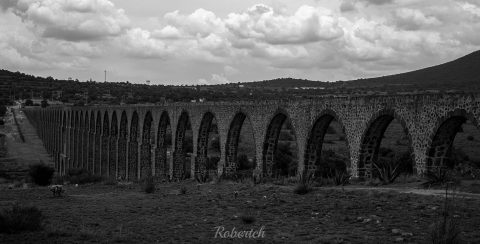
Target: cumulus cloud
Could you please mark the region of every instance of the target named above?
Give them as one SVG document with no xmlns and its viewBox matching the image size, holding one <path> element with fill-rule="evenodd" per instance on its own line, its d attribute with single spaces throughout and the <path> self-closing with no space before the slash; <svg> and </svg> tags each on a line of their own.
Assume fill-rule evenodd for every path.
<svg viewBox="0 0 480 244">
<path fill-rule="evenodd" d="M 275 12 L 271 7 L 264 5 L 255 5 L 246 12 L 238 14 L 234 13 L 230 14 L 225 21 L 227 28 L 238 38 L 243 39 L 247 39 L 251 38 L 261 40 L 271 44 L 296 44 L 316 42 L 324 40 L 330 40 L 338 38 L 343 35 L 343 31 L 338 25 L 338 23 L 329 10 L 307 6 L 302 6 L 292 15 L 287 15 Z"/>
<path fill-rule="evenodd" d="M 294 8 L 273 7 L 263 4 L 258 4 L 246 9 L 220 14 L 201 8 L 186 13 L 180 10 L 169 12 L 160 17 L 149 16 L 153 21 L 146 24 L 137 17 L 130 19 L 125 11 L 116 7 L 110 0 L 1 0 L 0 5 L 0 44 L 0 60 L 9 67 L 31 67 L 77 69 L 94 68 L 92 63 L 96 61 L 103 67 L 108 62 L 114 63 L 123 62 L 128 69 L 129 63 L 142 64 L 162 62 L 159 66 L 172 68 L 183 65 L 182 73 L 187 69 L 191 79 L 207 84 L 227 83 L 230 78 L 250 80 L 260 73 L 265 78 L 291 74 L 320 75 L 314 79 L 351 78 L 366 75 L 388 74 L 434 63 L 438 59 L 445 60 L 480 47 L 480 7 L 475 0 L 455 1 L 445 0 L 405 1 L 383 0 L 343 0 L 334 10 L 316 6 L 298 5 Z M 151 70 L 152 74 L 161 71 Z M 141 80 L 156 78 L 146 77 Z"/>
<path fill-rule="evenodd" d="M 115 8 L 112 2 L 105 0 L 82 0 L 84 1 L 68 0 L 59 1 L 53 0 L 8 0 L 2 3 L 2 7 L 7 10 L 11 9 L 13 13 L 19 16 L 26 22 L 34 26 L 35 30 L 40 32 L 42 36 L 56 39 L 72 41 L 84 41 L 99 40 L 107 37 L 118 36 L 124 32 L 129 25 L 130 21 L 125 14 L 124 10 Z"/>
<path fill-rule="evenodd" d="M 394 14 L 395 18 L 394 21 L 396 25 L 400 28 L 408 30 L 416 30 L 421 29 L 428 26 L 436 25 L 440 25 L 441 23 L 439 20 L 432 16 L 426 16 L 424 13 L 416 9 L 402 8 L 396 10 Z"/>
</svg>

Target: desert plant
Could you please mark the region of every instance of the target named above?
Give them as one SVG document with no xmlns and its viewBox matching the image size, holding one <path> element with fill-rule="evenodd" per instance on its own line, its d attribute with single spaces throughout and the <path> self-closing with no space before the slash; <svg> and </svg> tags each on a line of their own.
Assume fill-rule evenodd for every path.
<svg viewBox="0 0 480 244">
<path fill-rule="evenodd" d="M 449 182 L 457 182 L 457 181 L 453 176 L 452 171 L 446 168 L 442 167 L 437 167 L 436 169 L 432 169 L 426 172 L 423 176 L 426 180 L 425 182 L 421 184 L 424 188 L 429 188 L 433 186 L 444 186 Z"/>
<path fill-rule="evenodd" d="M 256 220 L 257 219 L 253 216 L 248 214 L 243 214 L 245 215 L 240 216 L 240 218 L 244 224 L 251 224 L 255 222 Z"/>
<path fill-rule="evenodd" d="M 17 203 L 9 209 L 3 210 L 0 214 L 0 233 L 15 233 L 25 231 L 33 231 L 42 229 L 42 223 L 45 217 L 37 207 L 25 207 L 21 206 Z"/>
<path fill-rule="evenodd" d="M 149 177 L 144 180 L 142 188 L 145 193 L 149 194 L 154 193 L 156 189 L 155 186 L 154 178 L 153 177 Z"/>
<path fill-rule="evenodd" d="M 348 184 L 351 176 L 348 172 L 344 171 L 335 170 L 332 176 L 331 176 L 333 183 L 337 186 L 344 186 Z"/>
<path fill-rule="evenodd" d="M 88 170 L 81 168 L 72 168 L 74 169 L 69 169 L 66 175 L 65 180 L 71 183 L 72 184 L 81 184 L 94 183 L 102 181 L 102 177 L 91 174 Z"/>
<path fill-rule="evenodd" d="M 180 190 L 180 194 L 183 195 L 185 195 L 187 193 L 187 189 L 186 186 L 182 185 L 184 186 L 181 186 Z"/>
<path fill-rule="evenodd" d="M 42 163 L 38 163 L 40 164 L 31 165 L 29 171 L 29 175 L 35 184 L 42 186 L 46 186 L 50 184 L 54 173 L 54 169 Z"/>
<path fill-rule="evenodd" d="M 453 212 L 455 208 L 455 191 L 453 182 L 447 182 L 445 185 L 444 207 L 442 211 L 442 215 L 440 220 L 431 225 L 430 230 L 430 239 L 431 243 L 437 244 L 453 244 L 462 243 L 461 236 L 461 230 L 458 222 L 453 219 Z M 448 192 L 449 194 L 449 187 L 450 183 L 452 186 L 452 196 L 449 200 Z"/>
<path fill-rule="evenodd" d="M 384 184 L 389 184 L 394 182 L 402 172 L 402 162 L 397 160 L 385 160 L 381 159 L 373 163 L 373 171 L 374 175 L 380 179 Z"/>
<path fill-rule="evenodd" d="M 299 176 L 299 180 L 297 185 L 294 189 L 294 193 L 296 194 L 303 195 L 308 193 L 312 191 L 312 185 L 314 177 L 314 174 L 310 172 L 305 172 Z"/>
</svg>

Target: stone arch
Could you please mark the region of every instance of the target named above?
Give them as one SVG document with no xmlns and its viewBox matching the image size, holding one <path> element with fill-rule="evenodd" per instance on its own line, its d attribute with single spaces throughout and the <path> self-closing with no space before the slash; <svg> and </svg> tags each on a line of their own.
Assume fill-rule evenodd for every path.
<svg viewBox="0 0 480 244">
<path fill-rule="evenodd" d="M 207 167 L 209 139 L 213 121 L 215 120 L 215 116 L 212 112 L 208 111 L 209 112 L 204 113 L 199 129 L 198 134 L 197 147 L 195 163 L 195 175 L 200 175 L 204 176 L 210 173 L 206 170 L 210 170 Z M 215 176 L 218 170 L 218 164 L 214 171 Z"/>
<path fill-rule="evenodd" d="M 76 147 L 77 153 L 76 162 L 77 160 L 77 168 L 83 168 L 83 163 L 82 159 L 83 155 L 83 147 L 84 143 L 83 139 L 84 125 L 83 111 L 79 111 L 79 115 L 78 130 L 77 136 L 78 142 Z"/>
<path fill-rule="evenodd" d="M 285 111 L 280 109 L 275 112 L 268 125 L 265 136 L 265 140 L 263 146 L 263 163 L 262 167 L 263 169 L 263 173 L 268 176 L 271 177 L 278 174 L 275 163 L 275 152 L 277 148 L 278 141 L 283 124 L 289 119 L 289 114 Z M 296 138 L 295 131 L 294 132 L 295 139 Z"/>
<path fill-rule="evenodd" d="M 343 131 L 346 131 L 343 123 L 334 111 L 330 109 L 326 109 L 319 114 L 314 121 L 309 133 L 306 143 L 304 161 L 305 169 L 304 167 L 305 172 L 312 173 L 316 175 L 321 175 L 327 172 L 322 172 L 321 162 L 320 160 L 325 136 L 329 127 L 333 121 L 337 121 L 340 125 Z M 349 143 L 347 137 L 345 137 L 347 149 L 349 147 Z M 347 163 L 344 165 L 347 167 Z"/>
<path fill-rule="evenodd" d="M 183 146 L 185 139 L 185 133 L 188 129 L 189 125 L 191 128 L 191 124 L 189 116 L 187 112 L 183 111 L 181 114 L 177 124 L 176 130 L 175 143 L 175 148 L 173 158 L 174 156 L 173 169 L 173 177 L 178 180 L 179 179 L 183 179 L 187 178 L 188 172 L 186 168 L 186 154 L 185 149 Z"/>
<path fill-rule="evenodd" d="M 113 111 L 112 116 L 110 127 L 110 131 L 109 152 L 109 172 L 108 174 L 110 178 L 112 178 L 116 179 L 117 175 L 117 147 L 118 133 L 118 129 L 117 116 L 115 111 Z"/>
<path fill-rule="evenodd" d="M 61 151 L 62 153 L 59 166 L 59 173 L 60 171 L 63 176 L 65 174 L 66 158 L 67 143 L 68 135 L 67 136 L 68 132 L 67 125 L 68 125 L 67 118 L 67 113 L 68 112 L 64 111 L 62 113 L 63 120 L 62 118 L 62 126 L 61 145 Z"/>
<path fill-rule="evenodd" d="M 152 129 L 153 119 L 152 114 L 149 110 L 145 115 L 143 123 L 142 139 L 140 159 L 141 161 L 140 176 L 141 178 L 150 177 L 152 174 L 152 155 L 151 150 L 154 143 L 154 135 L 152 135 Z"/>
<path fill-rule="evenodd" d="M 101 116 L 102 116 L 100 111 L 97 111 L 95 129 L 95 150 L 94 155 L 95 153 L 94 160 L 94 166 L 93 173 L 99 175 L 101 174 L 101 152 L 102 136 L 101 138 L 102 132 L 102 121 Z"/>
<path fill-rule="evenodd" d="M 121 115 L 119 131 L 118 146 L 118 166 L 117 164 L 118 170 L 118 178 L 122 179 L 126 179 L 127 177 L 127 146 L 128 126 L 128 122 L 127 115 L 125 111 L 123 111 Z"/>
<path fill-rule="evenodd" d="M 171 129 L 169 114 L 165 111 L 161 114 L 158 126 L 157 135 L 157 145 L 155 153 L 155 176 L 165 179 L 169 178 L 169 164 L 167 158 L 167 148 L 171 142 L 171 131 L 169 136 L 167 133 L 169 129 Z M 169 137 L 170 141 L 167 140 Z"/>
<path fill-rule="evenodd" d="M 128 161 L 128 179 L 130 180 L 134 180 L 138 179 L 138 134 L 139 130 L 138 126 L 139 122 L 139 117 L 137 111 L 134 111 L 132 115 L 130 127 L 130 131 L 128 155 L 129 156 Z"/>
<path fill-rule="evenodd" d="M 247 114 L 241 111 L 240 111 L 235 114 L 230 124 L 226 140 L 225 151 L 225 173 L 228 174 L 237 171 L 238 167 L 238 148 L 239 144 L 240 136 L 245 120 L 248 120 L 251 124 L 251 121 Z"/>
<path fill-rule="evenodd" d="M 88 156 L 89 138 L 89 113 L 88 111 L 84 111 L 84 119 L 83 123 L 84 123 L 83 129 L 82 150 L 82 168 L 87 169 L 88 169 Z"/>
<path fill-rule="evenodd" d="M 408 127 L 403 118 L 399 116 L 393 109 L 385 109 L 375 113 L 374 113 L 367 125 L 365 132 L 362 134 L 360 147 L 359 160 L 357 166 L 357 170 L 359 178 L 368 178 L 372 177 L 372 171 L 373 163 L 377 161 L 381 142 L 383 138 L 385 132 L 391 122 L 395 119 L 400 122 L 404 131 L 407 135 L 409 139 L 409 143 L 410 149 L 412 146 L 412 142 L 410 134 Z"/>
<path fill-rule="evenodd" d="M 110 123 L 109 118 L 108 111 L 104 111 L 103 121 L 102 132 L 101 153 L 101 175 L 106 177 L 109 172 L 109 160 L 108 155 L 109 157 L 110 131 Z"/>
<path fill-rule="evenodd" d="M 457 109 L 453 111 L 448 113 L 444 117 L 439 118 L 430 137 L 431 142 L 428 148 L 427 153 L 427 165 L 426 170 L 430 171 L 437 168 L 442 168 L 450 166 L 447 162 L 451 155 L 452 150 L 452 146 L 456 135 L 461 129 L 463 124 L 469 119 L 478 129 L 479 127 L 478 122 L 473 114 L 469 113 L 463 109 Z"/>
<path fill-rule="evenodd" d="M 90 115 L 89 135 L 89 140 L 88 159 L 88 169 L 92 174 L 94 170 L 95 156 L 95 112 L 91 110 Z"/>
</svg>

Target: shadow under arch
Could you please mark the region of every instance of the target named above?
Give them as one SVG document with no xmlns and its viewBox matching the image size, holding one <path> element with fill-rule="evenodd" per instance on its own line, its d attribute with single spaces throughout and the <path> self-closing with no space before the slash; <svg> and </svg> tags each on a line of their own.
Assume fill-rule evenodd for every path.
<svg viewBox="0 0 480 244">
<path fill-rule="evenodd" d="M 214 113 L 210 111 L 208 111 L 203 114 L 202 119 L 200 123 L 200 127 L 198 131 L 197 154 L 195 160 L 195 176 L 199 176 L 203 179 L 208 176 L 217 175 L 218 173 L 218 162 L 219 161 L 215 162 L 209 158 L 209 147 L 210 137 L 215 134 L 212 134 L 216 128 L 216 134 L 218 134 L 218 129 L 216 123 L 216 117 Z"/>
<path fill-rule="evenodd" d="M 161 179 L 170 179 L 170 172 L 168 157 L 169 152 L 168 150 L 172 143 L 172 139 L 170 119 L 169 115 L 167 111 L 163 111 L 160 117 L 157 132 L 157 145 L 155 155 L 155 176 Z"/>
<path fill-rule="evenodd" d="M 152 177 L 152 154 L 151 152 L 152 144 L 154 144 L 155 135 L 152 135 L 152 131 L 153 117 L 151 111 L 149 111 L 145 114 L 142 133 L 141 151 L 140 154 L 140 178 Z"/>
<path fill-rule="evenodd" d="M 333 172 L 324 172 L 327 167 L 321 163 L 322 150 L 324 145 L 324 140 L 327 133 L 329 127 L 336 121 L 340 126 L 344 135 L 345 133 L 345 127 L 342 120 L 340 119 L 335 111 L 330 109 L 325 109 L 318 115 L 316 117 L 312 125 L 308 135 L 306 143 L 304 161 L 305 165 L 304 172 L 308 174 L 312 173 L 316 176 L 321 176 L 326 174 L 330 174 Z M 345 135 L 346 151 L 347 152 L 346 159 L 348 161 L 334 170 L 339 170 L 346 171 L 349 166 L 350 168 L 350 161 L 349 142 L 347 137 Z"/>
<path fill-rule="evenodd" d="M 101 165 L 101 158 L 102 136 L 102 119 L 101 121 L 102 116 L 100 111 L 97 111 L 97 114 L 95 128 L 95 147 L 94 166 L 93 173 L 99 175 L 100 175 Z"/>
<path fill-rule="evenodd" d="M 118 155 L 117 166 L 118 170 L 117 174 L 117 178 L 124 180 L 127 178 L 127 153 L 128 147 L 127 143 L 128 133 L 128 120 L 127 116 L 126 111 L 122 111 L 120 119 L 119 131 L 118 140 Z"/>
<path fill-rule="evenodd" d="M 408 138 L 408 145 L 411 155 L 413 155 L 412 150 L 412 140 L 410 132 L 404 119 L 396 113 L 394 109 L 387 108 L 389 109 L 383 109 L 373 114 L 367 124 L 366 130 L 362 133 L 359 157 L 357 164 L 357 170 L 359 178 L 371 178 L 373 175 L 373 165 L 378 159 L 380 146 L 386 130 L 393 120 L 398 121 L 401 125 L 404 132 Z M 413 157 L 411 161 L 415 162 Z M 415 165 L 411 166 L 415 169 Z"/>
<path fill-rule="evenodd" d="M 108 111 L 105 111 L 104 114 L 103 120 L 102 137 L 101 148 L 102 146 L 101 153 L 101 175 L 106 177 L 109 171 L 108 166 L 109 168 L 109 158 L 110 130 L 110 123 Z"/>
<path fill-rule="evenodd" d="M 138 178 L 138 147 L 139 117 L 137 111 L 134 111 L 132 115 L 130 126 L 130 132 L 128 150 L 128 180 L 133 181 L 137 180 Z"/>
<path fill-rule="evenodd" d="M 109 152 L 109 169 L 108 176 L 112 179 L 116 179 L 117 177 L 117 155 L 118 149 L 117 145 L 118 137 L 118 123 L 116 111 L 113 111 L 112 116 L 110 127 L 110 131 Z"/>
<path fill-rule="evenodd" d="M 426 170 L 431 171 L 438 168 L 453 167 L 449 159 L 451 156 L 453 143 L 458 132 L 462 131 L 462 125 L 468 120 L 472 122 L 477 129 L 479 128 L 478 122 L 473 114 L 463 109 L 456 109 L 453 111 L 449 112 L 444 116 L 438 119 L 434 128 L 433 132 L 430 137 L 431 142 L 427 150 L 427 161 Z"/>
<path fill-rule="evenodd" d="M 263 144 L 263 161 L 262 168 L 263 174 L 269 177 L 277 176 L 286 173 L 283 171 L 287 170 L 288 176 L 292 176 L 297 174 L 298 162 L 293 170 L 289 169 L 281 169 L 281 167 L 277 161 L 275 155 L 278 145 L 279 137 L 285 122 L 290 121 L 288 123 L 293 131 L 293 135 L 296 149 L 297 149 L 296 153 L 298 154 L 298 145 L 296 145 L 296 133 L 291 123 L 289 115 L 284 109 L 279 108 L 275 112 L 271 118 L 267 128 L 265 136 L 265 140 Z M 294 155 L 298 157 L 298 155 Z"/>
<path fill-rule="evenodd" d="M 189 115 L 187 111 L 183 110 L 180 116 L 177 124 L 175 140 L 175 147 L 173 155 L 174 160 L 173 165 L 173 177 L 177 180 L 182 180 L 190 177 L 190 172 L 189 172 L 187 164 L 190 164 L 186 161 L 188 160 L 187 153 L 187 148 L 184 147 L 186 132 L 187 130 L 191 129 L 191 124 Z"/>
</svg>

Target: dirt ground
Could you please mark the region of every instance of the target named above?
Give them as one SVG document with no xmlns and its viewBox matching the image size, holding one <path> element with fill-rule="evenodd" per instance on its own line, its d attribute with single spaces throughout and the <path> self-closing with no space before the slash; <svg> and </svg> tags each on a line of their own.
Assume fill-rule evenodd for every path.
<svg viewBox="0 0 480 244">
<path fill-rule="evenodd" d="M 63 197 L 53 197 L 48 188 L 44 187 L 5 189 L 0 189 L 0 208 L 4 208 L 16 202 L 26 205 L 37 206 L 45 215 L 46 219 L 43 231 L 14 234 L 0 234 L 0 243 L 214 243 L 218 242 L 301 243 L 424 243 L 429 241 L 429 226 L 440 218 L 444 200 L 441 196 L 428 194 L 404 193 L 401 189 L 391 188 L 368 189 L 356 186 L 327 188 L 317 188 L 305 195 L 293 194 L 293 186 L 282 186 L 267 184 L 254 186 L 247 183 L 222 182 L 217 184 L 206 184 L 200 185 L 194 182 L 175 183 L 157 184 L 157 190 L 152 194 L 142 193 L 140 185 L 134 184 L 108 185 L 102 184 L 79 186 L 67 186 Z M 464 195 L 456 197 L 453 215 L 462 230 L 463 239 L 471 243 L 480 243 L 480 195 Z M 263 226 L 264 238 L 254 239 L 225 239 L 215 238 L 216 230 L 220 225 L 226 230 L 260 230 Z M 253 223 L 245 224 L 244 219 L 251 219 Z M 186 194 L 181 194 L 182 186 L 186 188 Z"/>
</svg>

